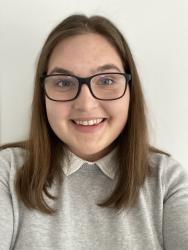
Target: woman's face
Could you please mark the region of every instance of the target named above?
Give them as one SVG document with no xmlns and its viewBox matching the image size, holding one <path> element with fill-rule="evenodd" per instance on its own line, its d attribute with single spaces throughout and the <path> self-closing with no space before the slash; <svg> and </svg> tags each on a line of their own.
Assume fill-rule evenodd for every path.
<svg viewBox="0 0 188 250">
<path fill-rule="evenodd" d="M 84 84 L 79 95 L 75 100 L 64 102 L 58 102 L 50 100 L 46 96 L 46 110 L 49 123 L 52 129 L 59 139 L 65 143 L 72 152 L 81 158 L 90 161 L 96 161 L 112 150 L 112 144 L 119 135 L 125 126 L 128 116 L 129 101 L 130 97 L 129 86 L 127 88 L 125 95 L 121 98 L 116 100 L 106 101 L 95 99 L 90 92 L 88 86 Z M 115 48 L 102 36 L 98 34 L 90 33 L 88 34 L 78 35 L 65 39 L 58 44 L 54 49 L 49 60 L 47 73 L 59 73 L 60 69 L 68 71 L 77 76 L 86 77 L 99 73 L 116 72 L 124 72 L 122 61 Z M 91 120 L 103 119 L 104 117 L 106 119 L 97 125 L 88 125 L 92 124 Z M 85 124 L 75 124 L 79 121 Z"/>
</svg>

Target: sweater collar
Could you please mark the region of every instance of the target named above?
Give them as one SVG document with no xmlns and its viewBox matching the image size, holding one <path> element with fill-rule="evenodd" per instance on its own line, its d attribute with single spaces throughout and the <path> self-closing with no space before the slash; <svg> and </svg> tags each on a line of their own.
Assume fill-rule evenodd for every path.
<svg viewBox="0 0 188 250">
<path fill-rule="evenodd" d="M 112 150 L 112 151 L 102 158 L 94 162 L 90 162 L 82 159 L 68 150 L 66 153 L 66 156 L 68 156 L 64 158 L 63 165 L 63 171 L 66 176 L 68 176 L 72 174 L 78 170 L 84 165 L 86 164 L 91 165 L 97 165 L 103 173 L 111 179 L 114 179 L 115 175 L 115 168 L 117 164 L 116 157 L 117 147 Z"/>
</svg>

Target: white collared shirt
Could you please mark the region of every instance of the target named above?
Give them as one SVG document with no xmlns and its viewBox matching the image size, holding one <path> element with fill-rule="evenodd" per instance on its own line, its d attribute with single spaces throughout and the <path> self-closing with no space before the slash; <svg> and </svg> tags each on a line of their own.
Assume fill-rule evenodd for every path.
<svg viewBox="0 0 188 250">
<path fill-rule="evenodd" d="M 64 159 L 63 166 L 63 170 L 65 175 L 68 176 L 72 174 L 76 171 L 80 169 L 84 165 L 90 166 L 97 165 L 103 173 L 109 177 L 109 178 L 114 179 L 115 175 L 116 157 L 117 148 L 114 148 L 112 151 L 102 158 L 94 162 L 92 162 L 86 161 L 80 158 L 76 155 L 69 151 L 68 154 L 69 157 Z"/>
</svg>

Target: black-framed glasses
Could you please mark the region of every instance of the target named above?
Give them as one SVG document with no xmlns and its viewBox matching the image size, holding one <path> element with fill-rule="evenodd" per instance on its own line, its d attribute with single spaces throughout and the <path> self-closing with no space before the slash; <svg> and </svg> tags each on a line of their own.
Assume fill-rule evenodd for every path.
<svg viewBox="0 0 188 250">
<path fill-rule="evenodd" d="M 128 83 L 131 79 L 131 75 L 126 73 L 113 73 L 115 72 L 109 73 L 102 73 L 96 74 L 86 78 L 82 78 L 74 75 L 60 74 L 55 74 L 47 75 L 45 74 L 40 78 L 44 88 L 45 94 L 50 100 L 62 102 L 70 101 L 76 99 L 79 95 L 83 84 L 87 85 L 93 97 L 97 99 L 106 101 L 111 100 L 115 100 L 123 97 L 126 91 Z"/>
</svg>

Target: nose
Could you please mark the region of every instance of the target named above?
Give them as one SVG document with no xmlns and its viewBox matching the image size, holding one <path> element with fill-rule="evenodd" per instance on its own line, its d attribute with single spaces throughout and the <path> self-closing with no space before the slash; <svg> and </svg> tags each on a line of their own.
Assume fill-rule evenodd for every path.
<svg viewBox="0 0 188 250">
<path fill-rule="evenodd" d="M 95 98 L 93 96 L 90 91 L 89 87 L 85 84 L 83 84 L 80 91 L 79 95 L 74 101 L 74 108 L 80 111 L 86 112 L 84 111 L 90 111 L 98 107 L 98 100 Z"/>
</svg>

